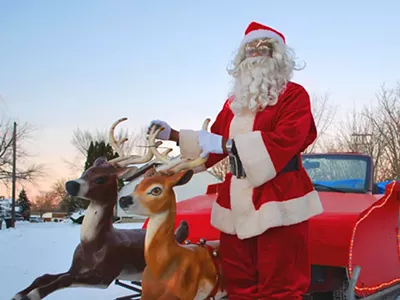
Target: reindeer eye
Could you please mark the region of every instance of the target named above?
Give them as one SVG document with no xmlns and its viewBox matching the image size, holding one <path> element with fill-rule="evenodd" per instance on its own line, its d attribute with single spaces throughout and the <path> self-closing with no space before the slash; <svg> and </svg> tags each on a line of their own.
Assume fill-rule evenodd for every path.
<svg viewBox="0 0 400 300">
<path fill-rule="evenodd" d="M 104 184 L 105 182 L 105 181 L 104 177 L 99 177 L 95 179 L 95 183 L 98 184 Z"/>
<path fill-rule="evenodd" d="M 159 196 L 162 192 L 162 189 L 158 187 L 154 187 L 151 191 L 150 193 L 155 196 Z"/>
</svg>

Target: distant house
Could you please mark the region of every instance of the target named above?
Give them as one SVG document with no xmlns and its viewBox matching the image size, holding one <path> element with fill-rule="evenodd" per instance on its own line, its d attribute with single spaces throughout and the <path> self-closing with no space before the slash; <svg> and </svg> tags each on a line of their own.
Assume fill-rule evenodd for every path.
<svg viewBox="0 0 400 300">
<path fill-rule="evenodd" d="M 196 173 L 189 182 L 185 185 L 174 188 L 176 196 L 177 202 L 194 197 L 200 195 L 205 194 L 207 189 L 207 185 L 218 183 L 222 181 L 214 175 L 208 171 L 203 171 L 205 172 Z M 127 180 L 124 187 L 119 191 L 118 199 L 123 196 L 132 193 L 134 188 L 143 178 L 144 173 L 149 169 L 154 167 L 159 170 L 166 167 L 158 163 L 152 162 L 141 166 L 138 171 L 133 178 Z M 117 216 L 121 218 L 134 218 L 145 219 L 145 217 L 138 216 L 125 213 L 121 208 L 118 201 L 117 206 Z M 178 160 L 177 156 L 174 160 Z"/>
<path fill-rule="evenodd" d="M 0 197 L 0 218 L 11 218 L 12 203 L 12 199 L 10 199 L 2 197 L 1 199 Z M 15 207 L 16 217 L 18 217 L 20 216 L 19 212 L 21 211 L 21 207 L 17 205 Z"/>
<path fill-rule="evenodd" d="M 61 222 L 66 218 L 67 214 L 68 213 L 60 212 L 46 212 L 42 214 L 41 218 L 42 218 L 44 222 Z"/>
</svg>

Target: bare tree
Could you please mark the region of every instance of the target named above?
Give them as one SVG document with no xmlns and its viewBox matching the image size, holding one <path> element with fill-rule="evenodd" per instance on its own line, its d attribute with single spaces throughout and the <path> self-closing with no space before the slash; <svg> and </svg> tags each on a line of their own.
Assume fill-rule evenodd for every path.
<svg viewBox="0 0 400 300">
<path fill-rule="evenodd" d="M 335 148 L 343 151 L 347 151 L 363 153 L 370 155 L 373 159 L 375 168 L 374 171 L 374 178 L 377 182 L 389 179 L 396 179 L 400 178 L 400 84 L 397 85 L 395 89 L 387 89 L 383 84 L 380 91 L 376 96 L 375 106 L 369 107 L 364 107 L 358 112 L 354 111 L 348 116 L 347 121 L 343 122 L 337 132 L 335 139 Z"/>
<path fill-rule="evenodd" d="M 31 136 L 31 134 L 34 130 L 33 126 L 27 123 L 19 124 L 18 123 L 16 139 L 17 148 L 16 157 L 17 162 L 16 167 L 16 173 L 17 181 L 21 183 L 25 181 L 33 183 L 37 179 L 43 175 L 43 166 L 29 163 L 29 154 L 25 149 L 25 144 Z M 12 177 L 13 153 L 13 122 L 9 119 L 3 117 L 0 121 L 0 180 L 4 185 L 8 187 Z"/>
<path fill-rule="evenodd" d="M 42 214 L 46 212 L 52 212 L 57 210 L 58 204 L 59 206 L 58 200 L 54 192 L 55 191 L 46 191 L 35 197 L 34 201 L 32 203 L 32 211 L 38 213 Z"/>
<path fill-rule="evenodd" d="M 35 210 L 42 213 L 47 211 L 49 212 L 58 210 L 63 201 L 68 195 L 65 189 L 65 183 L 69 179 L 60 179 L 55 181 L 52 185 L 49 190 L 41 192 L 38 196 L 36 196 L 33 203 Z"/>
<path fill-rule="evenodd" d="M 68 194 L 65 189 L 65 182 L 69 181 L 67 180 L 69 179 L 60 179 L 56 181 L 55 181 L 52 186 L 49 192 L 51 192 L 54 200 L 54 203 L 59 204 L 64 198 L 68 196 Z"/>
<path fill-rule="evenodd" d="M 317 129 L 317 139 L 307 148 L 305 152 L 309 153 L 326 148 L 327 143 L 331 141 L 328 129 L 331 127 L 332 123 L 336 116 L 337 111 L 337 107 L 332 104 L 330 100 L 330 95 L 327 93 L 323 95 L 315 94 L 311 97 L 311 103 L 312 111 Z"/>
<path fill-rule="evenodd" d="M 91 142 L 99 142 L 103 141 L 108 143 L 108 130 L 99 131 L 92 132 L 86 129 L 84 130 L 77 128 L 73 133 L 71 143 L 77 151 L 77 155 L 73 161 L 69 161 L 65 160 L 64 161 L 72 170 L 77 171 L 82 171 L 82 164 L 87 154 L 87 151 Z M 146 136 L 146 128 L 142 127 L 139 131 L 129 133 L 129 130 L 125 130 L 121 129 L 116 134 L 116 138 L 119 139 L 127 137 L 128 141 L 123 144 L 123 149 L 125 153 L 129 153 L 141 155 L 145 154 Z"/>
<path fill-rule="evenodd" d="M 362 153 L 371 156 L 374 162 L 375 169 L 374 170 L 374 180 L 380 180 L 378 175 L 385 147 L 385 142 L 377 129 L 371 121 L 370 116 L 375 113 L 369 108 L 364 107 L 361 111 L 354 110 L 348 114 L 347 119 L 343 122 L 341 122 L 341 126 L 338 128 L 335 139 L 335 144 L 331 146 L 337 151 L 344 152 Z"/>
<path fill-rule="evenodd" d="M 105 130 L 101 131 L 97 130 L 94 134 L 88 130 L 82 130 L 78 128 L 73 132 L 73 136 L 71 142 L 78 152 L 80 154 L 84 156 L 87 154 L 87 151 L 91 142 L 99 142 L 103 141 L 108 142 L 108 131 Z M 116 135 L 118 139 L 127 137 L 128 141 L 123 145 L 124 152 L 131 153 L 135 152 L 139 154 L 143 154 L 145 149 L 140 146 L 145 146 L 146 138 L 146 128 L 141 128 L 138 132 L 134 132 L 130 134 L 128 130 L 121 129 Z"/>
<path fill-rule="evenodd" d="M 377 101 L 377 107 L 373 110 L 365 110 L 364 113 L 365 117 L 370 121 L 381 141 L 384 146 L 382 156 L 380 173 L 381 177 L 388 179 L 400 179 L 400 83 L 399 81 L 394 89 L 389 89 L 382 85 L 381 88 L 376 97 Z"/>
</svg>

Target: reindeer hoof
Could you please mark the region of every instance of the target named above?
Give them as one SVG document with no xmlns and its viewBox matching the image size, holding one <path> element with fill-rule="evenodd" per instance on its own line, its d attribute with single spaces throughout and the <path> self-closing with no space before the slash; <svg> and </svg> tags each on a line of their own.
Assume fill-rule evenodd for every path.
<svg viewBox="0 0 400 300">
<path fill-rule="evenodd" d="M 36 289 L 32 290 L 29 294 L 22 296 L 23 297 L 19 299 L 21 300 L 38 300 L 43 299 L 40 296 L 39 292 Z"/>
</svg>

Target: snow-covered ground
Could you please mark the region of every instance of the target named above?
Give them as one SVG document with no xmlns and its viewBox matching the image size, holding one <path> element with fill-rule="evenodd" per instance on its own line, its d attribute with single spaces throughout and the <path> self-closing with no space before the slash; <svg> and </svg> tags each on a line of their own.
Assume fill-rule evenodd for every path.
<svg viewBox="0 0 400 300">
<path fill-rule="evenodd" d="M 69 223 L 39 223 L 17 222 L 15 229 L 5 229 L 5 223 L 0 231 L 0 299 L 5 300 L 10 299 L 19 291 L 27 287 L 37 277 L 46 273 L 58 273 L 66 271 L 69 267 L 74 249 L 79 242 L 79 237 L 80 225 L 76 225 Z M 70 288 L 57 291 L 47 297 L 46 300 L 68 300 L 72 299 L 79 300 L 84 299 L 111 300 L 123 296 L 131 294 L 130 290 L 111 284 L 109 288 L 104 290 L 91 288 Z M 127 223 L 123 224 L 114 225 L 119 228 L 141 228 L 143 223 Z"/>
<path fill-rule="evenodd" d="M 10 299 L 19 291 L 27 287 L 37 277 L 46 273 L 58 273 L 66 271 L 70 265 L 74 249 L 79 242 L 79 237 L 80 225 L 76 225 L 69 223 L 39 223 L 17 222 L 15 229 L 5 229 L 5 223 L 0 231 L 0 298 L 5 300 Z M 129 290 L 112 284 L 107 290 L 88 288 L 71 288 L 57 291 L 45 298 L 47 299 L 60 300 L 67 300 L 74 299 L 78 300 L 85 299 L 111 300 L 123 296 L 131 294 Z M 114 225 L 119 228 L 141 228 L 142 223 L 126 223 Z"/>
</svg>

